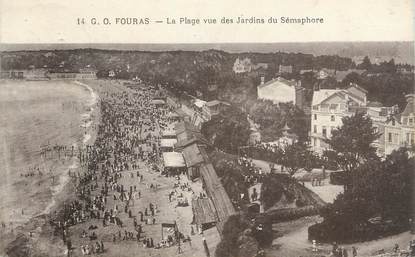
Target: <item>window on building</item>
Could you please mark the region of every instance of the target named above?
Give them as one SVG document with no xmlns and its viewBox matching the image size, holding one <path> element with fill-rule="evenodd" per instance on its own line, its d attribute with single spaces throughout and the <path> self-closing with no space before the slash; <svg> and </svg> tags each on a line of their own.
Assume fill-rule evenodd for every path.
<svg viewBox="0 0 415 257">
<path fill-rule="evenodd" d="M 392 133 L 388 133 L 388 142 L 391 143 L 392 143 Z"/>
<path fill-rule="evenodd" d="M 408 143 L 409 145 L 410 141 L 410 133 L 406 133 L 406 143 Z"/>
<path fill-rule="evenodd" d="M 315 138 L 313 138 L 313 144 L 316 148 L 317 144 L 317 139 Z"/>
<path fill-rule="evenodd" d="M 327 111 L 329 107 L 329 105 L 327 104 L 321 104 L 321 108 L 324 112 L 324 110 Z"/>
<path fill-rule="evenodd" d="M 395 120 L 392 120 L 392 125 L 395 126 Z"/>
<path fill-rule="evenodd" d="M 317 125 L 314 125 L 314 133 L 317 133 Z"/>
<path fill-rule="evenodd" d="M 314 114 L 314 120 L 317 120 L 317 114 Z"/>
<path fill-rule="evenodd" d="M 335 116 L 333 115 L 331 115 L 331 121 L 335 121 Z"/>
<path fill-rule="evenodd" d="M 333 132 L 334 129 L 335 131 L 335 127 L 333 126 L 331 126 L 330 129 L 330 134 L 334 133 Z"/>
<path fill-rule="evenodd" d="M 415 145 L 414 144 L 415 139 L 414 141 L 415 138 L 415 133 L 412 133 L 411 136 L 411 140 L 410 138 L 411 145 Z"/>
<path fill-rule="evenodd" d="M 318 105 L 314 106 L 313 105 L 313 110 L 318 110 Z"/>
<path fill-rule="evenodd" d="M 398 133 L 394 133 L 393 139 L 393 143 L 398 144 L 399 142 L 399 134 Z"/>
<path fill-rule="evenodd" d="M 338 104 L 330 104 L 330 110 L 336 110 L 338 106 Z"/>
<path fill-rule="evenodd" d="M 322 134 L 325 138 L 327 135 L 327 130 L 326 126 L 323 126 L 322 129 Z"/>
<path fill-rule="evenodd" d="M 413 121 L 413 118 L 409 118 L 409 125 L 412 125 Z"/>
</svg>

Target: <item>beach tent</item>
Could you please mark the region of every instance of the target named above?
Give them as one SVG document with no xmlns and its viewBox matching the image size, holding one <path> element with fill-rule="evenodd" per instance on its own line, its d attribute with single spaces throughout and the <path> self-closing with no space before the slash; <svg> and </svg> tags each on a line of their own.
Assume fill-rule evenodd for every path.
<svg viewBox="0 0 415 257">
<path fill-rule="evenodd" d="M 173 151 L 174 147 L 174 146 L 177 142 L 177 139 L 171 138 L 162 138 L 160 141 L 160 148 L 162 152 L 169 152 Z"/>
<path fill-rule="evenodd" d="M 162 152 L 164 167 L 164 172 L 170 175 L 176 175 L 185 172 L 186 168 L 185 162 L 182 153 L 176 152 Z"/>
<path fill-rule="evenodd" d="M 200 167 L 208 158 L 204 151 L 202 152 L 200 148 L 197 144 L 198 143 L 194 143 L 187 146 L 182 150 L 183 156 L 185 160 L 187 168 L 187 174 L 189 179 L 194 179 L 199 177 L 200 175 Z"/>
<path fill-rule="evenodd" d="M 161 99 L 154 99 L 150 102 L 154 105 L 159 106 L 165 105 L 165 101 Z"/>
<path fill-rule="evenodd" d="M 162 138 L 170 139 L 174 139 L 178 136 L 176 136 L 176 131 L 173 129 L 165 129 L 167 130 L 163 130 L 161 133 Z"/>
</svg>

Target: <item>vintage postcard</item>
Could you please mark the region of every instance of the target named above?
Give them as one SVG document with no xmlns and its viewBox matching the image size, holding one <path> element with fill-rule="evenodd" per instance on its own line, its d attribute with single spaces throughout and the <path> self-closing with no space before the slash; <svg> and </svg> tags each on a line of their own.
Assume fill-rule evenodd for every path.
<svg viewBox="0 0 415 257">
<path fill-rule="evenodd" d="M 348 257 L 415 256 L 415 179 L 414 2 L 410 0 L 289 0 L 238 1 L 200 0 L 71 0 L 0 0 L 0 257 L 61 257 L 65 256 L 140 257 L 154 256 L 165 257 Z"/>
</svg>

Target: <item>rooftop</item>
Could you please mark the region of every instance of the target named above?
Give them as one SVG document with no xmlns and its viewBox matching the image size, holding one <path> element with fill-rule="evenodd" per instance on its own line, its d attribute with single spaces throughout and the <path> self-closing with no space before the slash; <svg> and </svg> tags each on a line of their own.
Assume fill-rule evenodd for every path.
<svg viewBox="0 0 415 257">
<path fill-rule="evenodd" d="M 152 104 L 157 105 L 161 105 L 165 104 L 165 101 L 160 99 L 155 99 L 151 101 Z"/>
<path fill-rule="evenodd" d="M 210 107 L 213 106 L 220 104 L 228 105 L 229 106 L 230 104 L 226 102 L 217 100 L 213 100 L 208 102 L 207 101 L 206 106 Z"/>
<path fill-rule="evenodd" d="M 293 86 L 297 88 L 301 88 L 301 86 L 299 86 L 297 81 L 293 80 L 288 80 L 281 77 L 277 77 L 277 78 L 270 80 L 263 84 L 261 84 L 257 87 L 260 88 L 276 83 L 274 82 L 280 82 L 290 86 Z"/>
<path fill-rule="evenodd" d="M 206 157 L 207 160 L 207 156 L 204 156 L 196 143 L 194 143 L 185 147 L 182 151 L 187 167 L 191 167 L 204 162 Z"/>
<path fill-rule="evenodd" d="M 192 202 L 192 208 L 195 215 L 195 223 L 201 225 L 199 224 L 204 224 L 216 222 L 217 218 L 215 208 L 212 202 L 209 198 L 203 198 L 199 199 L 193 199 Z"/>
<path fill-rule="evenodd" d="M 161 147 L 169 147 L 173 148 L 176 143 L 177 143 L 177 139 L 161 139 L 160 142 Z"/>
<path fill-rule="evenodd" d="M 335 89 L 319 89 L 321 90 L 315 91 L 313 93 L 312 106 L 318 105 L 325 100 L 335 94 L 341 93 L 345 90 Z"/>
<path fill-rule="evenodd" d="M 182 139 L 185 137 L 181 137 L 179 138 L 180 140 L 176 143 L 175 147 L 177 148 L 180 148 L 185 147 L 192 144 L 205 145 L 210 145 L 210 143 L 204 138 L 202 134 L 198 133 L 194 133 L 196 134 L 192 134 L 190 138 L 186 139 Z"/>
<path fill-rule="evenodd" d="M 182 154 L 178 152 L 164 152 L 162 153 L 163 157 L 164 165 L 166 167 L 176 168 L 185 167 L 185 162 Z"/>
<path fill-rule="evenodd" d="M 401 116 L 409 116 L 410 114 L 414 115 L 415 113 L 415 107 L 414 94 L 410 95 L 407 95 L 407 104 L 404 110 L 401 114 Z"/>
</svg>

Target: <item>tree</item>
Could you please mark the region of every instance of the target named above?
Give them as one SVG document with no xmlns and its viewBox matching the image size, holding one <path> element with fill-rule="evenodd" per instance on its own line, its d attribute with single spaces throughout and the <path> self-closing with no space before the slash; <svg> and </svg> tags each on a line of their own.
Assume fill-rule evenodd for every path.
<svg viewBox="0 0 415 257">
<path fill-rule="evenodd" d="M 372 146 L 372 143 L 381 135 L 376 132 L 369 117 L 362 113 L 356 113 L 350 117 L 344 117 L 342 120 L 343 124 L 340 128 L 332 130 L 332 138 L 324 140 L 331 148 L 334 153 L 324 155 L 334 157 L 336 162 L 344 171 L 349 172 L 353 171 L 362 163 L 367 160 L 376 158 L 376 148 Z"/>
<path fill-rule="evenodd" d="M 255 123 L 260 124 L 261 136 L 264 141 L 273 141 L 280 137 L 284 126 L 286 124 L 291 128 L 292 132 L 299 136 L 301 141 L 305 141 L 307 137 L 307 129 L 309 126 L 309 117 L 300 109 L 292 103 L 283 103 L 275 104 L 269 100 L 255 100 L 249 109 L 249 113 Z"/>
<path fill-rule="evenodd" d="M 333 203 L 328 205 L 320 214 L 324 219 L 323 223 L 316 224 L 309 228 L 309 238 L 316 239 L 325 242 L 334 240 L 338 242 L 364 241 L 373 239 L 382 236 L 400 233 L 410 228 L 409 219 L 414 217 L 414 207 L 415 171 L 415 161 L 413 157 L 409 158 L 408 149 L 402 148 L 392 152 L 383 162 L 379 159 L 371 159 L 359 166 L 355 172 L 351 173 L 351 185 L 349 189 L 337 197 Z M 376 223 L 370 222 L 371 219 L 377 217 L 381 219 Z"/>
<path fill-rule="evenodd" d="M 284 174 L 267 174 L 265 179 L 263 179 L 260 196 L 261 196 L 261 201 L 264 206 L 264 209 L 267 210 L 273 206 L 282 199 L 281 197 L 285 196 L 287 201 L 294 201 L 295 197 L 294 193 L 290 189 L 289 185 L 295 184 L 296 183 L 294 179 L 283 175 Z"/>
<path fill-rule="evenodd" d="M 244 230 L 250 227 L 250 221 L 244 215 L 238 214 L 237 215 L 233 215 L 228 218 L 224 224 L 223 228 L 223 232 L 221 240 L 217 247 L 215 254 L 216 257 L 235 257 L 239 256 L 238 251 L 240 245 L 238 241 L 239 236 L 241 235 Z"/>
<path fill-rule="evenodd" d="M 395 73 L 396 71 L 396 67 L 394 59 L 392 58 L 391 60 L 387 62 L 385 61 L 379 64 L 376 68 L 377 68 L 377 72 L 384 73 Z"/>
<path fill-rule="evenodd" d="M 350 72 L 352 73 L 347 74 L 344 79 L 343 79 L 341 83 L 341 87 L 344 88 L 348 87 L 350 84 L 351 83 L 355 83 L 359 85 L 361 85 L 361 75 L 355 72 Z"/>
<path fill-rule="evenodd" d="M 376 174 L 379 180 L 376 190 L 377 198 L 380 207 L 379 211 L 383 219 L 391 219 L 398 222 L 403 222 L 414 216 L 414 211 L 413 207 L 415 202 L 414 194 L 415 188 L 415 161 L 413 157 L 410 158 L 408 153 L 412 149 L 402 148 L 394 151 L 388 156 L 384 162 L 384 169 L 381 170 Z"/>
<path fill-rule="evenodd" d="M 104 78 L 104 79 L 108 78 L 109 72 L 108 70 L 99 70 L 96 74 L 97 78 Z"/>
<path fill-rule="evenodd" d="M 368 71 L 372 69 L 372 65 L 370 60 L 368 56 L 365 56 L 362 63 L 357 66 L 357 67 L 361 69 L 368 70 Z"/>
<path fill-rule="evenodd" d="M 244 146 L 247 144 L 250 132 L 250 125 L 247 119 L 247 115 L 237 108 L 232 106 L 223 111 L 218 115 L 214 116 L 210 121 L 203 123 L 201 131 L 215 146 L 224 151 L 230 153 L 236 153 L 239 147 Z"/>
<path fill-rule="evenodd" d="M 317 80 L 313 86 L 314 89 L 333 89 L 338 88 L 339 84 L 335 78 L 331 76 L 328 77 L 324 79 L 321 79 Z"/>
<path fill-rule="evenodd" d="M 310 157 L 312 154 L 307 148 L 307 147 L 304 143 L 300 142 L 295 143 L 287 146 L 284 150 L 284 152 L 281 160 L 281 164 L 285 167 L 286 167 L 291 177 L 298 171 L 298 169 L 302 168 L 306 166 L 306 162 Z"/>
</svg>

